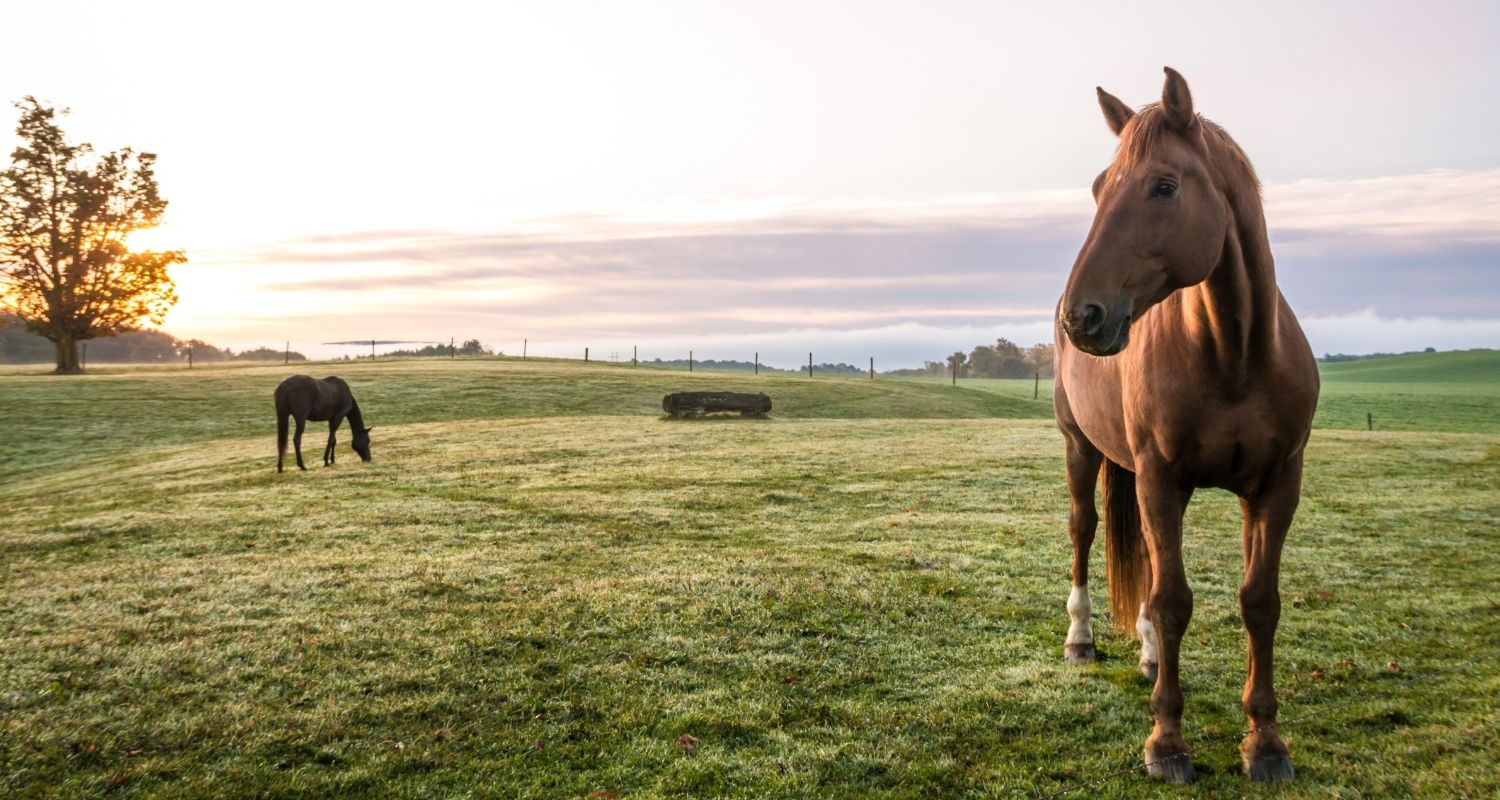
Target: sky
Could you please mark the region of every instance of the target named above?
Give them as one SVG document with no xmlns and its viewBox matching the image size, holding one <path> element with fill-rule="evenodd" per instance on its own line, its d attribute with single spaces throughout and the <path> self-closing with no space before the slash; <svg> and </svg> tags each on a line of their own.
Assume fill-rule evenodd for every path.
<svg viewBox="0 0 1500 800">
<path fill-rule="evenodd" d="M 72 140 L 156 152 L 167 223 L 131 238 L 137 246 L 185 248 L 190 262 L 173 270 L 180 298 L 163 329 L 235 348 L 284 344 L 317 357 L 357 351 L 320 343 L 367 338 L 421 341 L 478 340 L 507 353 L 628 358 L 751 359 L 787 366 L 816 360 L 907 367 L 1004 336 L 1024 345 L 1051 339 L 1051 311 L 1093 215 L 1089 185 L 1115 148 L 1094 97 L 1098 84 L 1136 107 L 1159 99 L 1164 64 L 1185 74 L 1199 110 L 1233 134 L 1259 170 L 1280 285 L 1319 354 L 1500 346 L 1500 47 L 1500 5 L 1493 3 L 1265 2 L 1242 8 L 1210 3 L 791 2 L 219 3 L 51 2 L 6 10 L 9 35 L 0 50 L 0 99 L 32 95 L 72 111 L 63 123 Z"/>
</svg>

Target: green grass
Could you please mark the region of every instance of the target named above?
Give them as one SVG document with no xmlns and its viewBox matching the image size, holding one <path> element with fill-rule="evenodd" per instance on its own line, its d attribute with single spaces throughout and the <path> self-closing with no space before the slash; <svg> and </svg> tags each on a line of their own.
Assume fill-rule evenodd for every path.
<svg viewBox="0 0 1500 800">
<path fill-rule="evenodd" d="M 1323 381 L 1316 426 L 1332 428 L 1364 429 L 1373 424 L 1374 430 L 1472 432 L 1500 433 L 1500 350 L 1475 350 L 1437 353 L 1425 353 L 1320 365 Z"/>
<path fill-rule="evenodd" d="M 1319 365 L 1322 387 L 1314 428 L 1321 429 L 1349 429 L 1387 431 L 1473 432 L 1500 433 L 1500 350 L 1475 350 L 1407 355 Z M 1042 403 L 1051 406 L 1052 379 L 960 379 L 957 386 L 992 393 L 1015 401 L 1032 402 L 1034 392 Z M 927 385 L 949 384 L 944 378 L 905 379 Z"/>
<path fill-rule="evenodd" d="M 1477 350 L 1418 353 L 1389 357 L 1320 364 L 1324 383 L 1385 383 L 1460 384 L 1500 389 L 1500 350 L 1476 349 Z"/>
<path fill-rule="evenodd" d="M 0 795 L 158 797 L 1027 797 L 1136 765 L 1149 726 L 1147 685 L 1134 672 L 1134 645 L 1096 618 L 1103 661 L 1084 670 L 1061 663 L 1068 562 L 1059 436 L 1031 396 L 908 382 L 684 373 L 560 362 L 461 360 L 302 366 L 348 378 L 374 426 L 374 462 L 361 464 L 343 442 L 338 466 L 276 475 L 269 391 L 292 367 L 120 371 L 77 379 L 0 375 L 0 455 Z M 1300 778 L 1287 788 L 1249 787 L 1237 773 L 1244 639 L 1233 601 L 1241 564 L 1236 502 L 1223 492 L 1201 493 L 1187 515 L 1187 562 L 1198 599 L 1185 653 L 1188 740 L 1201 743 L 1199 796 L 1486 797 L 1498 792 L 1500 612 L 1492 585 L 1500 565 L 1500 435 L 1320 430 L 1311 443 L 1304 501 L 1285 556 L 1278 684 L 1288 725 Z M 657 405 L 666 390 L 713 387 L 768 391 L 777 405 L 770 420 L 664 421 Z M 1188 793 L 1128 773 L 1078 796 L 1178 797 Z"/>
<path fill-rule="evenodd" d="M 777 419 L 857 418 L 1051 418 L 1051 405 L 934 385 L 850 378 L 696 372 L 534 359 L 405 359 L 387 361 L 157 369 L 122 367 L 95 370 L 86 376 L 59 381 L 39 367 L 10 367 L 0 374 L 0 406 L 9 436 L 0 481 L 21 471 L 76 464 L 97 451 L 110 463 L 122 453 L 145 445 L 211 441 L 255 432 L 274 439 L 271 393 L 282 378 L 300 372 L 348 376 L 369 426 L 452 420 L 534 416 L 635 416 L 660 414 L 662 396 L 670 392 L 711 389 L 769 393 Z M 321 440 L 315 437 L 315 454 L 321 454 Z"/>
</svg>

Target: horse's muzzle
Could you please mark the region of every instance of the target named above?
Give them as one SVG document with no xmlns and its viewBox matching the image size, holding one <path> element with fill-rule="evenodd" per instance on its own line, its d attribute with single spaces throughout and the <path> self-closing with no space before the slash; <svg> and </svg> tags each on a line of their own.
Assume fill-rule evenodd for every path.
<svg viewBox="0 0 1500 800">
<path fill-rule="evenodd" d="M 1124 350 L 1128 344 L 1132 315 L 1128 312 L 1111 315 L 1097 304 L 1088 304 L 1079 311 L 1062 315 L 1059 320 L 1064 332 L 1073 346 L 1082 352 L 1097 356 L 1111 356 Z"/>
</svg>

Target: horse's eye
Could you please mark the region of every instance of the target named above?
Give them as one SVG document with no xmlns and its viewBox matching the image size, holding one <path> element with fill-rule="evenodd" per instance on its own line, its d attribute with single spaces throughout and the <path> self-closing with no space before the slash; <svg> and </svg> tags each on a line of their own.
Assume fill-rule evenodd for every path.
<svg viewBox="0 0 1500 800">
<path fill-rule="evenodd" d="M 1168 181 L 1162 180 L 1157 183 L 1153 189 L 1153 196 L 1158 197 L 1169 198 L 1175 195 L 1177 188 L 1174 184 Z"/>
</svg>

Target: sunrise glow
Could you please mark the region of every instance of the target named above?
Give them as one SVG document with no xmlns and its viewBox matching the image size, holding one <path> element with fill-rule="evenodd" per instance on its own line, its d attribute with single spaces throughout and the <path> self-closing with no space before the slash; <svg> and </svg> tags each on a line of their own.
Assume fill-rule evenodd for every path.
<svg viewBox="0 0 1500 800">
<path fill-rule="evenodd" d="M 160 187 L 170 202 L 165 225 L 131 235 L 132 247 L 186 250 L 190 262 L 172 269 L 180 299 L 164 329 L 238 348 L 296 340 L 299 346 L 370 336 L 419 340 L 475 337 L 507 350 L 526 338 L 544 351 L 647 346 L 657 352 L 723 347 L 727 358 L 763 345 L 785 360 L 817 348 L 853 362 L 871 353 L 905 363 L 998 337 L 1046 338 L 1052 306 L 1093 211 L 1087 188 L 1114 148 L 1093 99 L 1096 83 L 1137 104 L 1155 99 L 1164 60 L 1187 73 L 1207 115 L 1233 130 L 1262 175 L 1282 288 L 1327 350 L 1492 344 L 1500 251 L 1500 155 L 1485 77 L 1496 72 L 1494 9 L 1481 4 L 1431 14 L 1397 6 L 1296 6 L 1301 26 L 1287 31 L 1277 6 L 1234 11 L 1237 40 L 1208 43 L 1185 33 L 1231 22 L 1227 8 L 1090 5 L 1082 15 L 999 5 L 759 4 L 753 9 L 687 3 L 399 6 L 270 4 L 254 15 L 171 3 L 63 5 L 18 8 L 16 25 L 41 29 L 65 18 L 84 43 L 131 36 L 172 42 L 140 54 L 145 80 L 64 61 L 37 73 L 47 44 L 22 37 L 0 52 L 0 86 L 8 99 L 33 94 L 72 109 L 66 131 L 103 149 L 126 146 L 157 152 Z M 1411 343 L 1381 339 L 1403 327 L 1374 325 L 1361 340 L 1335 321 L 1366 313 L 1380 320 L 1429 320 Z M 1137 46 L 1146 34 L 1174 43 L 1164 49 Z M 1449 101 L 1428 103 L 1430 87 L 1442 87 Z M 683 334 L 683 319 L 714 334 Z"/>
</svg>

